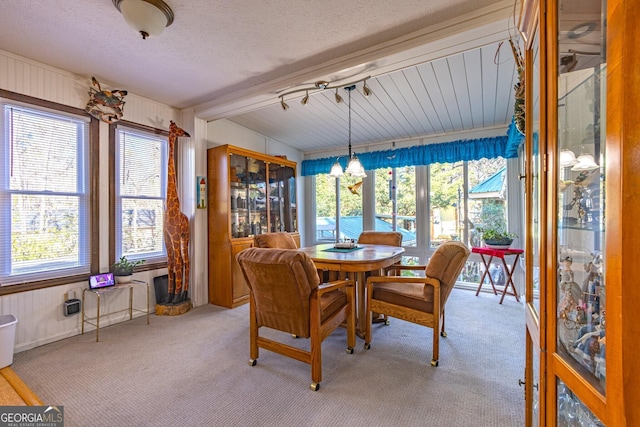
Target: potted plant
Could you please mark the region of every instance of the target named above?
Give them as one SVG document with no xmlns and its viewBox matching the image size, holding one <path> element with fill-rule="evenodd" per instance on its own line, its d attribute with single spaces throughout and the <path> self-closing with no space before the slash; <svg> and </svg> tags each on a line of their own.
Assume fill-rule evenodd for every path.
<svg viewBox="0 0 640 427">
<path fill-rule="evenodd" d="M 133 273 L 134 268 L 139 265 L 143 264 L 146 261 L 144 260 L 129 261 L 126 256 L 122 256 L 118 261 L 114 263 L 112 267 L 114 271 L 112 271 L 117 283 L 127 283 L 131 281 L 131 277 Z"/>
<path fill-rule="evenodd" d="M 487 227 L 480 230 L 482 233 L 482 239 L 485 245 L 486 246 L 491 248 L 506 249 L 512 244 L 514 238 L 518 237 L 517 234 L 509 232 L 504 228 L 493 228 Z"/>
</svg>

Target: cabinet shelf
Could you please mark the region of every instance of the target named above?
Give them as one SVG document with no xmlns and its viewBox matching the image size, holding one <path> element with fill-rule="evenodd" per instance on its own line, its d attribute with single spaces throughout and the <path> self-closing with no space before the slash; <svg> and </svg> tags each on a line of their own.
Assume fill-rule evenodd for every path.
<svg viewBox="0 0 640 427">
<path fill-rule="evenodd" d="M 601 225 L 593 224 L 587 224 L 581 225 L 577 224 L 573 225 L 565 225 L 561 223 L 560 223 L 558 228 L 560 229 L 573 230 L 588 231 L 597 232 L 604 232 L 604 225 L 600 224 Z"/>
</svg>

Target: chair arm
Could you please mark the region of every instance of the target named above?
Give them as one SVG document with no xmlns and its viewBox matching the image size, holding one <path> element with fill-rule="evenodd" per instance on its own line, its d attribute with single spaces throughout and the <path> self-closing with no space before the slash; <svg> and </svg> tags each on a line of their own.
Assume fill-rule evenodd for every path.
<svg viewBox="0 0 640 427">
<path fill-rule="evenodd" d="M 318 294 L 319 296 L 327 292 L 333 291 L 335 290 L 354 286 L 354 281 L 350 279 L 341 280 L 330 282 L 323 283 L 318 286 Z"/>
<path fill-rule="evenodd" d="M 383 271 L 386 275 L 386 272 L 394 270 L 416 271 L 421 270 L 419 271 L 423 271 L 427 268 L 426 267 L 425 265 L 407 265 L 397 264 L 399 265 L 394 265 L 388 266 L 383 269 Z"/>
<path fill-rule="evenodd" d="M 437 279 L 429 277 L 411 276 L 370 276 L 367 280 L 367 284 L 374 283 L 415 283 L 423 283 L 434 287 L 440 288 L 440 281 Z"/>
</svg>

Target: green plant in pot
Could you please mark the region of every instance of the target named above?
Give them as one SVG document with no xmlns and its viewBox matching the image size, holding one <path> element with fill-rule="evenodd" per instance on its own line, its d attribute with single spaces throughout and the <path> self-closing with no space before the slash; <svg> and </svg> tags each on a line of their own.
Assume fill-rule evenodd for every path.
<svg viewBox="0 0 640 427">
<path fill-rule="evenodd" d="M 495 247 L 508 248 L 512 243 L 514 238 L 518 237 L 517 234 L 509 232 L 504 228 L 491 228 L 487 227 L 481 229 L 482 235 L 482 239 L 487 247 Z"/>
<path fill-rule="evenodd" d="M 143 264 L 146 260 L 141 260 L 131 261 L 126 258 L 126 256 L 122 256 L 118 261 L 114 263 L 112 267 L 112 271 L 117 283 L 127 283 L 131 281 L 131 277 L 136 266 Z"/>
</svg>

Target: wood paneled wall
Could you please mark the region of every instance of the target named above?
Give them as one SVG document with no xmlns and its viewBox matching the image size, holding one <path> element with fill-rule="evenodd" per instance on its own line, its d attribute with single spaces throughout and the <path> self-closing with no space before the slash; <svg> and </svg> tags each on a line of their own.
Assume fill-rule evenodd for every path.
<svg viewBox="0 0 640 427">
<path fill-rule="evenodd" d="M 74 290 L 77 298 L 82 298 L 82 289 L 86 287 L 86 282 L 0 296 L 0 314 L 13 314 L 18 320 L 16 339 L 16 352 L 48 343 L 80 333 L 80 315 L 63 317 L 63 303 L 67 291 Z M 10 91 L 82 109 L 88 101 L 88 92 L 91 82 L 91 76 L 79 76 L 0 50 L 0 88 Z M 167 130 L 171 119 L 181 124 L 182 112 L 163 104 L 130 93 L 125 98 L 124 119 L 130 121 Z M 109 231 L 108 204 L 108 124 L 100 123 L 100 205 L 106 214 L 100 216 L 100 271 L 109 270 L 108 247 Z M 103 299 L 101 310 L 110 311 L 128 307 L 128 294 L 120 291 Z M 136 273 L 137 279 L 150 281 L 152 290 L 152 311 L 154 302 L 153 277 L 166 273 L 166 269 Z M 127 319 L 126 312 L 104 319 L 104 326 Z M 135 308 L 143 308 L 146 298 L 141 289 L 134 296 Z M 195 282 L 194 294 L 199 294 L 197 283 L 202 283 L 206 293 L 206 269 L 202 279 Z M 95 313 L 95 299 L 91 298 L 86 307 L 90 313 Z M 100 82 L 105 87 L 118 86 L 118 82 Z M 186 166 L 185 173 L 194 174 L 193 167 Z M 197 299 L 206 303 L 207 298 L 205 294 Z M 96 70 L 96 78 L 100 79 L 99 70 Z M 200 175 L 207 174 L 204 166 Z M 185 190 L 190 192 L 192 187 L 187 185 Z M 190 127 L 195 122 L 191 116 Z"/>
</svg>

